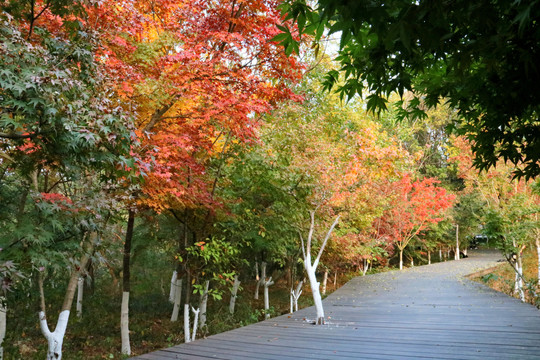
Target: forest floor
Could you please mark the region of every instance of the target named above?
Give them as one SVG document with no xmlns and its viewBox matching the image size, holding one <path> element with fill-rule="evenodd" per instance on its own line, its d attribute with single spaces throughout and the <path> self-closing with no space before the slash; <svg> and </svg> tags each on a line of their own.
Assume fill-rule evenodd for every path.
<svg viewBox="0 0 540 360">
<path fill-rule="evenodd" d="M 519 294 L 514 292 L 514 285 L 515 273 L 511 265 L 504 261 L 487 273 L 484 272 L 470 279 L 486 285 L 493 289 L 519 299 Z M 524 276 L 527 282 L 533 283 L 537 283 L 538 279 L 538 260 L 535 248 L 529 247 L 524 252 L 523 262 L 524 272 Z M 526 301 L 531 304 L 539 306 L 538 301 L 528 290 L 526 293 Z M 539 291 L 538 286 L 536 286 L 535 292 Z"/>
</svg>

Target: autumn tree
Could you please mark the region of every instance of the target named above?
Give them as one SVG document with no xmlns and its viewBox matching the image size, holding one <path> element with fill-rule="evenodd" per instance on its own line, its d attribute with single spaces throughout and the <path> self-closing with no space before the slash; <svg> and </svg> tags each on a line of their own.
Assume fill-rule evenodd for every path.
<svg viewBox="0 0 540 360">
<path fill-rule="evenodd" d="M 341 68 L 328 72 L 326 88 L 336 87 L 343 97 L 366 96 L 368 109 L 379 111 L 386 109 L 388 97 L 394 92 L 402 96 L 407 91 L 415 92 L 415 101 L 407 103 L 407 116 L 424 117 L 422 103 L 431 108 L 443 102 L 459 111 L 458 131 L 472 140 L 475 166 L 483 170 L 495 166 L 499 159 L 520 166 L 513 169 L 514 176 L 534 177 L 540 173 L 538 146 L 538 130 L 539 96 L 535 89 L 540 77 L 536 64 L 540 55 L 536 44 L 540 36 L 536 26 L 540 11 L 540 6 L 533 2 L 495 1 L 463 1 L 443 3 L 436 1 L 382 3 L 366 1 L 323 0 L 312 2 L 301 0 L 287 0 L 282 7 L 287 17 L 296 21 L 298 32 L 313 35 L 317 41 L 326 34 L 325 29 L 331 34 L 337 33 L 340 38 L 337 60 Z M 295 40 L 290 32 L 291 26 L 285 26 L 280 38 L 285 48 L 292 52 Z"/>
<path fill-rule="evenodd" d="M 400 271 L 403 267 L 403 251 L 415 236 L 428 227 L 432 223 L 437 223 L 443 219 L 444 212 L 452 206 L 455 196 L 449 193 L 444 189 L 437 186 L 437 181 L 431 178 L 413 181 L 410 175 L 406 174 L 400 180 L 393 184 L 395 192 L 391 206 L 378 221 L 377 226 L 381 226 L 386 234 L 392 238 L 400 253 L 399 257 Z"/>
</svg>

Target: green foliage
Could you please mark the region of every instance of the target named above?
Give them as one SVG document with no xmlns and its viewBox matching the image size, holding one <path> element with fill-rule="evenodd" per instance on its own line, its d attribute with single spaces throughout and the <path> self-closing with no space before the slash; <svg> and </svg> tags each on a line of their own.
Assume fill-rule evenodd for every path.
<svg viewBox="0 0 540 360">
<path fill-rule="evenodd" d="M 41 41 L 33 44 L 23 37 L 14 21 L 0 16 L 0 110 L 0 150 L 2 157 L 24 174 L 32 172 L 37 165 L 70 171 L 69 176 L 79 175 L 82 170 L 91 168 L 99 171 L 102 176 L 110 178 L 121 170 L 125 176 L 126 171 L 135 167 L 134 158 L 128 157 L 131 144 L 130 122 L 122 110 L 111 98 L 112 94 L 106 91 L 103 77 L 93 58 L 92 51 L 95 45 L 90 34 L 80 33 L 77 39 L 65 40 L 54 36 L 41 29 L 35 29 Z"/>
<path fill-rule="evenodd" d="M 419 98 L 429 108 L 437 105 L 443 99 L 460 113 L 459 131 L 474 140 L 475 164 L 480 170 L 492 167 L 499 158 L 522 166 L 513 170 L 516 176 L 534 177 L 540 173 L 539 131 L 540 95 L 536 89 L 540 76 L 537 65 L 540 61 L 540 49 L 536 45 L 540 37 L 537 21 L 540 16 L 540 3 L 506 0 L 493 1 L 485 0 L 472 2 L 467 0 L 445 2 L 426 0 L 414 2 L 399 2 L 383 3 L 368 1 L 318 0 L 313 9 L 306 0 L 288 0 L 281 6 L 288 19 L 295 20 L 300 34 L 305 33 L 320 39 L 323 33 L 317 29 L 323 26 L 329 30 L 329 34 L 338 33 L 341 37 L 339 54 L 336 59 L 341 65 L 339 72 L 345 77 L 341 84 L 336 70 L 329 72 L 324 86 L 329 89 L 337 86 L 337 91 L 344 97 L 366 94 L 368 110 L 377 112 L 386 109 L 386 99 L 393 91 L 402 96 L 407 91 L 414 91 L 417 99 L 408 103 L 407 116 L 424 117 Z M 293 48 L 294 39 L 288 36 L 281 40 L 286 49 Z"/>
</svg>

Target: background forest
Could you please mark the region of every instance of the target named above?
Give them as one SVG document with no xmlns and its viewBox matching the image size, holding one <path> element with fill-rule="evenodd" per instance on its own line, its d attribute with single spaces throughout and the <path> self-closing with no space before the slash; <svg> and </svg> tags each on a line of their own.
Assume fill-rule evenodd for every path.
<svg viewBox="0 0 540 360">
<path fill-rule="evenodd" d="M 481 240 L 502 249 L 513 269 L 512 291 L 524 301 L 537 301 L 539 266 L 533 250 L 540 256 L 540 185 L 533 180 L 513 179 L 519 165 L 500 162 L 479 174 L 471 140 L 448 130 L 460 128 L 459 112 L 447 104 L 431 109 L 410 93 L 389 96 L 386 112 L 368 111 L 370 94 L 356 94 L 348 99 L 326 89 L 327 78 L 339 67 L 324 50 L 324 42 L 312 49 L 309 36 L 285 49 L 279 44 L 287 35 L 277 0 L 230 1 L 123 1 L 5 0 L 0 2 L 0 265 L 1 280 L 0 339 L 4 359 L 52 358 L 64 348 L 69 359 L 114 358 L 146 352 L 290 311 L 299 300 L 301 306 L 317 304 L 316 293 L 330 291 L 351 276 L 457 258 Z M 410 104 L 424 110 L 421 119 L 403 116 Z M 530 253 L 529 272 L 524 272 L 523 253 Z M 187 315 L 197 318 L 194 326 L 187 322 Z"/>
</svg>

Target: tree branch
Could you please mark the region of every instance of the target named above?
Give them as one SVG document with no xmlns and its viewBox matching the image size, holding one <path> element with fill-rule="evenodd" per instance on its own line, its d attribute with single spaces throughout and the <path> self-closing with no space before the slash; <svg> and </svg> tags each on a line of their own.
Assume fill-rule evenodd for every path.
<svg viewBox="0 0 540 360">
<path fill-rule="evenodd" d="M 328 241 L 333 230 L 339 221 L 340 215 L 338 215 L 334 222 L 327 233 L 327 234 L 320 249 L 316 259 L 313 265 L 314 270 L 316 270 L 317 267 L 321 256 Z"/>
</svg>

